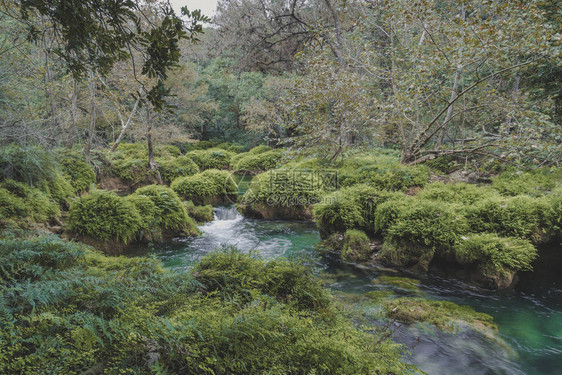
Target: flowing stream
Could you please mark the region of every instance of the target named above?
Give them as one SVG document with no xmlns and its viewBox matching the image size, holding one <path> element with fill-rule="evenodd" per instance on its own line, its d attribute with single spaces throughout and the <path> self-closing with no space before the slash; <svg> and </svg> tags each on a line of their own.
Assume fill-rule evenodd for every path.
<svg viewBox="0 0 562 375">
<path fill-rule="evenodd" d="M 459 304 L 472 306 L 476 311 L 490 314 L 499 327 L 499 337 L 492 339 L 470 329 L 461 330 L 456 333 L 444 333 L 422 325 L 398 326 L 394 334 L 395 340 L 406 345 L 410 353 L 406 359 L 429 374 L 526 374 L 531 375 L 562 374 L 562 262 L 559 255 L 559 247 L 547 248 L 534 266 L 535 272 L 522 274 L 520 281 L 513 290 L 495 292 L 483 291 L 453 279 L 432 275 L 412 275 L 382 268 L 366 268 L 346 263 L 332 256 L 319 256 L 313 248 L 320 239 L 314 224 L 291 221 L 268 221 L 243 218 L 234 207 L 216 207 L 215 220 L 201 226 L 202 236 L 195 238 L 180 238 L 157 246 L 134 249 L 134 254 L 155 254 L 167 268 L 187 269 L 207 253 L 224 246 L 234 246 L 244 251 L 257 250 L 264 258 L 304 256 L 315 260 L 328 284 L 333 290 L 349 294 L 357 294 L 380 290 L 402 295 L 405 291 L 393 286 L 373 284 L 372 280 L 380 275 L 413 277 L 420 280 L 420 296 L 431 299 L 447 300 Z"/>
</svg>

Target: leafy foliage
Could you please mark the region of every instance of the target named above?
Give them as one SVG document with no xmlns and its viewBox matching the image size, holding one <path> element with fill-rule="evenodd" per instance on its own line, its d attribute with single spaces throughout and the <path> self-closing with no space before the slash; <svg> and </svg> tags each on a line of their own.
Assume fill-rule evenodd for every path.
<svg viewBox="0 0 562 375">
<path fill-rule="evenodd" d="M 204 150 L 197 150 L 189 152 L 186 155 L 190 158 L 202 169 L 228 169 L 230 165 L 230 160 L 233 154 L 233 153 L 222 149 L 216 148 L 211 148 Z"/>
<path fill-rule="evenodd" d="M 27 184 L 10 180 L 5 180 L 0 185 L 0 217 L 7 219 L 12 219 L 16 220 L 23 219 L 27 217 L 30 221 L 42 223 L 60 216 L 61 214 L 58 204 L 54 202 L 44 193 L 38 189 L 29 187 Z"/>
<path fill-rule="evenodd" d="M 91 185 L 96 182 L 96 176 L 92 167 L 86 162 L 77 158 L 69 157 L 64 157 L 61 161 L 62 169 L 65 175 L 68 176 L 68 179 L 73 188 L 75 195 L 78 195 L 89 190 Z"/>
<path fill-rule="evenodd" d="M 341 311 L 328 293 L 304 266 L 281 260 L 266 262 L 254 256 L 232 251 L 210 254 L 191 274 L 164 271 L 157 260 L 142 258 L 106 257 L 82 245 L 63 241 L 55 236 L 30 239 L 7 238 L 0 240 L 0 292 L 0 322 L 4 328 L 0 332 L 0 373 L 81 373 L 93 370 L 110 373 L 146 373 L 163 372 L 257 374 L 274 371 L 278 373 L 311 373 L 320 368 L 331 374 L 411 373 L 410 366 L 401 363 L 401 348 L 381 336 L 360 330 Z"/>
<path fill-rule="evenodd" d="M 171 183 L 171 188 L 185 200 L 190 200 L 197 204 L 205 204 L 216 203 L 224 201 L 227 197 L 237 197 L 237 188 L 229 172 L 214 169 L 210 169 L 193 176 L 183 177 L 178 178 Z"/>
<path fill-rule="evenodd" d="M 173 158 L 157 158 L 156 161 L 159 167 L 159 171 L 163 181 L 169 184 L 174 180 L 179 177 L 190 176 L 199 173 L 199 168 L 195 162 L 189 157 L 184 155 Z"/>
<path fill-rule="evenodd" d="M 349 261 L 363 261 L 367 260 L 369 255 L 371 251 L 368 236 L 363 232 L 359 230 L 353 229 L 349 229 L 344 233 L 344 238 L 343 247 L 341 253 L 343 259 Z"/>
<path fill-rule="evenodd" d="M 70 207 L 68 218 L 68 229 L 79 236 L 83 236 L 98 240 L 105 241 L 109 240 L 124 243 L 126 244 L 133 240 L 143 226 L 143 221 L 136 207 L 129 201 L 120 197 L 113 192 L 101 190 L 95 190 L 89 194 L 75 200 Z"/>
<path fill-rule="evenodd" d="M 197 222 L 202 223 L 212 221 L 214 217 L 213 207 L 211 205 L 199 206 L 195 206 L 192 201 L 187 201 L 185 204 L 186 209 L 190 217 L 194 218 Z"/>
</svg>

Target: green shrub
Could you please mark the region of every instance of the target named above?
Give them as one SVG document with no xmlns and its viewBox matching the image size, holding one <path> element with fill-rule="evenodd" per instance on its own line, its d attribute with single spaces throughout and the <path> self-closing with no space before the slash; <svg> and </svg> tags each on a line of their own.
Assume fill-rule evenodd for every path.
<svg viewBox="0 0 562 375">
<path fill-rule="evenodd" d="M 60 216 L 60 210 L 57 204 L 51 200 L 47 195 L 38 189 L 29 187 L 26 183 L 18 182 L 11 180 L 6 180 L 0 184 L 0 213 L 4 218 L 19 219 L 26 217 L 36 222 L 43 223 Z"/>
<path fill-rule="evenodd" d="M 120 179 L 121 181 L 130 186 L 134 186 L 141 183 L 144 183 L 154 177 L 153 172 L 149 169 L 147 151 L 145 146 L 141 144 L 129 144 L 121 143 L 114 152 L 108 155 L 107 156 L 111 164 L 109 171 L 112 175 Z"/>
<path fill-rule="evenodd" d="M 86 162 L 77 158 L 67 157 L 63 157 L 61 161 L 62 169 L 63 172 L 67 177 L 74 190 L 75 195 L 78 195 L 89 190 L 91 185 L 96 182 L 96 176 L 92 167 Z"/>
<path fill-rule="evenodd" d="M 505 172 L 492 179 L 492 187 L 503 195 L 510 196 L 514 196 L 522 194 L 528 194 L 534 196 L 541 196 L 549 192 L 562 183 L 562 169 L 558 169 L 554 171 L 546 170 L 538 170 L 534 172 Z"/>
<path fill-rule="evenodd" d="M 143 227 L 143 221 L 137 209 L 132 203 L 112 192 L 101 190 L 96 190 L 91 193 L 75 200 L 70 207 L 68 218 L 68 229 L 72 232 L 78 235 L 101 241 L 114 241 L 126 244 L 131 242 Z"/>
<path fill-rule="evenodd" d="M 191 201 L 187 201 L 185 204 L 188 213 L 190 217 L 194 218 L 199 223 L 209 222 L 214 220 L 214 214 L 213 207 L 210 205 L 201 206 L 197 206 Z"/>
<path fill-rule="evenodd" d="M 256 172 L 265 171 L 276 167 L 283 154 L 283 150 L 272 150 L 257 154 L 253 154 L 249 152 L 242 157 L 237 159 L 236 163 L 231 162 L 232 168 L 239 171 L 245 171 Z"/>
<path fill-rule="evenodd" d="M 215 374 L 312 374 L 318 371 L 327 374 L 409 374 L 411 367 L 401 362 L 401 348 L 383 335 L 362 331 L 335 303 L 305 267 L 286 261 L 265 262 L 247 255 L 213 254 L 203 260 L 198 272 L 184 273 L 165 271 L 157 260 L 137 257 L 106 257 L 80 244 L 69 243 L 52 236 L 35 239 L 0 240 L 0 323 L 3 328 L 0 332 L 0 374 L 83 373 L 88 372 L 138 374 L 158 373 Z"/>
<path fill-rule="evenodd" d="M 350 229 L 345 232 L 344 237 L 343 247 L 341 253 L 343 259 L 347 261 L 363 261 L 367 260 L 371 252 L 370 247 L 369 239 L 367 235 L 363 232 L 359 230 L 354 229 Z"/>
<path fill-rule="evenodd" d="M 468 227 L 466 220 L 459 212 L 459 207 L 438 202 L 422 200 L 416 200 L 414 204 L 402 207 L 395 220 L 388 228 L 385 239 L 385 243 L 381 252 L 381 258 L 389 264 L 402 265 L 410 265 L 418 263 L 423 267 L 427 267 L 436 251 L 443 254 L 450 253 L 453 247 L 461 236 L 467 233 Z"/>
<path fill-rule="evenodd" d="M 196 163 L 187 156 L 181 156 L 173 158 L 159 158 L 155 160 L 158 165 L 158 169 L 163 180 L 165 182 L 169 184 L 174 180 L 179 177 L 190 176 L 199 173 L 199 168 Z"/>
<path fill-rule="evenodd" d="M 229 197 L 233 199 L 237 196 L 237 187 L 229 172 L 211 169 L 192 176 L 178 178 L 172 182 L 171 186 L 174 191 L 186 200 L 190 200 L 199 205 L 206 204 L 217 203 L 223 201 Z"/>
<path fill-rule="evenodd" d="M 164 158 L 168 158 L 179 157 L 181 153 L 179 148 L 177 146 L 171 145 L 157 145 L 155 148 L 155 156 L 157 157 Z"/>
<path fill-rule="evenodd" d="M 485 233 L 481 234 L 472 234 L 460 239 L 455 247 L 455 254 L 457 261 L 461 264 L 475 264 L 488 270 L 495 274 L 503 272 L 507 270 L 513 271 L 526 270 L 531 270 L 531 262 L 537 257 L 537 250 L 529 241 L 521 239 L 500 237 L 494 234 Z"/>
<path fill-rule="evenodd" d="M 69 181 L 60 173 L 56 172 L 52 179 L 45 181 L 43 185 L 39 188 L 49 196 L 56 202 L 60 205 L 67 207 L 70 203 L 71 198 L 75 196 L 74 189 Z"/>
<path fill-rule="evenodd" d="M 497 192 L 488 187 L 481 187 L 476 185 L 463 183 L 447 184 L 438 182 L 426 185 L 417 195 L 417 198 L 422 199 L 452 203 L 456 203 L 468 205 L 474 204 L 480 201 L 491 197 L 498 196 Z"/>
<path fill-rule="evenodd" d="M 523 195 L 514 197 L 497 197 L 480 201 L 466 208 L 467 216 L 472 231 L 477 232 L 493 232 L 505 237 L 513 237 L 524 238 L 537 243 L 549 238 L 556 227 L 556 212 L 552 202 L 548 197 L 535 198 L 530 196 Z"/>
<path fill-rule="evenodd" d="M 157 218 L 158 214 L 158 210 L 153 200 L 149 197 L 145 195 L 131 194 L 122 198 L 134 205 L 138 212 L 142 220 L 142 228 L 146 230 L 155 230 L 159 229 L 158 226 L 159 219 Z"/>
<path fill-rule="evenodd" d="M 155 219 L 156 225 L 164 231 L 164 233 L 177 234 L 195 235 L 199 234 L 196 223 L 188 215 L 185 207 L 176 193 L 170 187 L 159 185 L 149 185 L 136 190 L 135 195 L 144 196 L 149 197 L 153 202 L 156 208 Z"/>
<path fill-rule="evenodd" d="M 202 169 L 228 169 L 230 165 L 230 160 L 233 154 L 230 152 L 222 149 L 214 148 L 203 150 L 198 150 L 192 151 L 186 154 L 190 158 Z"/>
<path fill-rule="evenodd" d="M 375 210 L 374 229 L 375 233 L 385 235 L 390 227 L 393 225 L 403 212 L 416 203 L 415 198 L 406 196 L 397 199 L 393 199 L 380 203 Z"/>
<path fill-rule="evenodd" d="M 428 182 L 430 169 L 424 165 L 410 166 L 406 166 L 400 163 L 399 158 L 390 156 L 378 155 L 365 155 L 346 159 L 338 170 L 338 176 L 341 186 L 349 186 L 364 183 L 382 190 L 395 191 L 406 191 L 408 188 L 416 186 L 423 186 Z"/>
<path fill-rule="evenodd" d="M 10 179 L 21 182 L 25 182 L 30 186 L 39 186 L 45 181 L 52 180 L 55 176 L 58 167 L 56 162 L 52 155 L 43 148 L 36 146 L 21 146 L 17 144 L 11 144 L 9 145 L 0 147 L 0 180 L 5 179 Z"/>
<path fill-rule="evenodd" d="M 336 232 L 343 232 L 348 229 L 357 228 L 361 228 L 369 232 L 373 232 L 375 217 L 375 213 L 377 206 L 386 201 L 392 199 L 396 199 L 402 196 L 400 193 L 395 193 L 382 191 L 364 184 L 354 186 L 345 188 L 325 196 L 322 198 L 322 202 L 314 205 L 313 211 L 316 222 L 321 234 L 330 234 Z"/>
</svg>

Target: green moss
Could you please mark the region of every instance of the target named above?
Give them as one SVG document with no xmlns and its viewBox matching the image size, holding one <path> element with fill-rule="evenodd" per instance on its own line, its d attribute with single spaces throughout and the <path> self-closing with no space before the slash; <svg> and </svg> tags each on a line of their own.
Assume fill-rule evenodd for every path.
<svg viewBox="0 0 562 375">
<path fill-rule="evenodd" d="M 192 151 L 186 154 L 190 158 L 202 169 L 228 169 L 230 165 L 230 160 L 233 154 L 233 153 L 222 149 L 214 148 L 203 150 L 198 150 Z"/>
<path fill-rule="evenodd" d="M 555 170 L 538 170 L 531 172 L 505 172 L 492 179 L 492 187 L 503 195 L 510 196 L 514 196 L 522 194 L 526 194 L 534 196 L 541 196 L 551 191 L 562 183 L 562 169 L 559 168 Z"/>
<path fill-rule="evenodd" d="M 143 221 L 136 207 L 129 201 L 120 197 L 113 192 L 101 190 L 96 190 L 89 194 L 75 200 L 70 207 L 68 218 L 68 229 L 72 232 L 78 235 L 101 241 L 113 241 L 124 244 L 130 243 L 143 227 Z"/>
<path fill-rule="evenodd" d="M 389 290 L 378 290 L 374 291 L 370 291 L 363 294 L 363 296 L 364 296 L 372 300 L 377 301 L 384 300 L 384 299 L 393 297 L 393 292 Z"/>
<path fill-rule="evenodd" d="M 530 196 L 523 195 L 514 197 L 499 197 L 487 199 L 479 202 L 466 208 L 466 213 L 471 229 L 475 232 L 492 232 L 504 237 L 515 237 L 524 238 L 537 243 L 550 238 L 556 230 L 557 213 L 554 199 L 546 197 L 535 198 Z"/>
<path fill-rule="evenodd" d="M 457 241 L 462 235 L 468 232 L 467 220 L 459 212 L 458 207 L 434 201 L 418 200 L 413 205 L 407 206 L 400 211 L 395 221 L 388 229 L 380 256 L 383 261 L 395 265 L 412 265 L 417 263 L 425 269 L 428 265 L 436 251 L 444 254 L 450 252 Z"/>
<path fill-rule="evenodd" d="M 413 291 L 415 292 L 419 291 L 420 280 L 405 277 L 389 276 L 384 275 L 376 278 L 371 281 L 373 284 L 382 285 L 387 285 L 402 289 L 409 291 Z"/>
<path fill-rule="evenodd" d="M 477 312 L 469 306 L 462 306 L 446 301 L 438 301 L 404 297 L 406 298 L 391 299 L 384 301 L 384 309 L 389 317 L 405 323 L 409 323 L 422 322 L 432 324 L 445 331 L 453 331 L 457 329 L 459 324 L 471 326 L 479 330 L 486 329 L 497 330 L 497 326 L 493 322 L 493 318 L 486 314 Z"/>
<path fill-rule="evenodd" d="M 400 217 L 401 213 L 416 203 L 415 198 L 404 196 L 397 199 L 391 199 L 378 205 L 375 210 L 374 229 L 375 233 L 386 235 L 388 230 L 396 221 Z"/>
<path fill-rule="evenodd" d="M 61 161 L 62 169 L 63 172 L 67 177 L 74 190 L 74 194 L 78 195 L 89 190 L 91 185 L 96 182 L 96 176 L 92 167 L 86 162 L 77 158 L 67 157 L 63 157 Z"/>
<path fill-rule="evenodd" d="M 169 184 L 174 180 L 179 177 L 190 176 L 199 173 L 199 168 L 196 163 L 187 156 L 180 156 L 173 158 L 157 158 L 156 162 L 158 165 L 158 169 L 163 180 L 165 182 Z"/>
<path fill-rule="evenodd" d="M 367 235 L 363 232 L 359 230 L 354 229 L 350 229 L 345 232 L 344 237 L 343 247 L 341 253 L 343 259 L 347 261 L 367 261 L 371 252 L 370 245 L 370 241 Z"/>
<path fill-rule="evenodd" d="M 537 249 L 528 241 L 523 239 L 498 237 L 497 235 L 486 233 L 481 234 L 472 234 L 460 239 L 455 247 L 455 254 L 457 261 L 461 264 L 475 264 L 489 272 L 496 274 L 500 274 L 507 270 L 515 271 L 524 270 L 531 270 L 531 263 L 537 256 Z"/>
<path fill-rule="evenodd" d="M 142 225 L 143 229 L 148 230 L 158 230 L 158 221 L 157 217 L 158 213 L 158 210 L 155 204 L 151 198 L 144 195 L 132 194 L 122 198 L 134 205 L 139 213 L 142 219 Z"/>
<path fill-rule="evenodd" d="M 156 212 L 154 216 L 156 220 L 156 225 L 166 233 L 173 235 L 198 235 L 199 231 L 194 220 L 189 217 L 185 207 L 179 197 L 171 188 L 160 185 L 150 185 L 141 188 L 136 191 L 134 195 L 145 196 L 152 200 L 156 208 Z"/>
<path fill-rule="evenodd" d="M 212 205 L 199 206 L 195 206 L 192 201 L 187 201 L 185 204 L 186 209 L 190 217 L 194 218 L 197 222 L 202 223 L 209 222 L 214 220 L 214 213 Z"/>
<path fill-rule="evenodd" d="M 226 171 L 215 170 L 211 169 L 192 176 L 178 178 L 172 182 L 171 186 L 174 191 L 186 200 L 190 200 L 199 205 L 206 204 L 216 203 L 230 199 L 236 199 L 237 195 L 237 187 L 230 173 Z"/>
</svg>

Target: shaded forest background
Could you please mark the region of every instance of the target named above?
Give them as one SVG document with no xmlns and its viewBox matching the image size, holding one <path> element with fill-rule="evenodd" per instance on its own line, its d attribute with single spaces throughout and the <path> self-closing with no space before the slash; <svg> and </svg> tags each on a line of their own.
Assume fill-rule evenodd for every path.
<svg viewBox="0 0 562 375">
<path fill-rule="evenodd" d="M 332 161 L 351 147 L 385 146 L 399 149 L 404 163 L 415 164 L 442 156 L 459 158 L 558 166 L 561 159 L 562 77 L 560 4 L 555 0 L 506 1 L 437 0 L 433 1 L 242 0 L 220 0 L 216 15 L 206 23 L 204 30 L 191 29 L 190 38 L 170 38 L 170 43 L 177 43 L 179 54 L 166 60 L 173 68 L 164 77 L 144 72 L 147 58 L 142 49 L 130 49 L 130 56 L 109 62 L 73 56 L 82 73 L 69 63 L 69 39 L 50 18 L 30 7 L 26 14 L 24 1 L 2 0 L 0 10 L 0 138 L 3 143 L 39 144 L 49 148 L 62 146 L 111 147 L 120 141 L 177 144 L 198 140 L 228 141 L 250 146 L 262 143 L 315 151 Z M 136 10 L 144 17 L 137 27 L 149 33 L 170 17 L 166 2 L 148 1 Z M 155 100 L 154 87 L 164 100 Z"/>
</svg>

